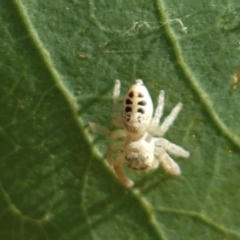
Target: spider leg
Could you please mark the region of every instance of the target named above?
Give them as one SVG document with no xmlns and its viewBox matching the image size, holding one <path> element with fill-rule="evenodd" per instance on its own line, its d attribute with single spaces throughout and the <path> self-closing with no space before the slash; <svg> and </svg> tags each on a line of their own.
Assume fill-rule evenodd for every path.
<svg viewBox="0 0 240 240">
<path fill-rule="evenodd" d="M 94 132 L 96 132 L 103 135 L 108 136 L 110 136 L 111 135 L 111 131 L 105 127 L 101 125 L 97 124 L 93 122 L 89 122 L 90 130 Z"/>
<path fill-rule="evenodd" d="M 126 133 L 125 130 L 115 130 L 111 132 L 110 137 L 112 139 L 121 138 L 125 138 L 126 137 Z"/>
<path fill-rule="evenodd" d="M 107 159 L 110 166 L 113 166 L 114 164 L 113 160 L 112 160 L 114 152 L 118 150 L 119 150 L 123 149 L 124 145 L 124 142 L 122 141 L 120 142 L 116 142 L 112 144 L 109 148 L 107 152 Z"/>
<path fill-rule="evenodd" d="M 180 167 L 179 166 L 166 152 L 163 148 L 157 147 L 156 150 L 157 153 L 160 161 L 162 164 L 165 170 L 172 175 L 180 175 L 181 173 Z"/>
<path fill-rule="evenodd" d="M 151 121 L 149 127 L 149 131 L 151 132 L 155 130 L 158 126 L 163 113 L 164 103 L 164 92 L 165 91 L 161 90 L 158 97 L 158 104 L 155 111 L 154 116 Z"/>
<path fill-rule="evenodd" d="M 119 109 L 119 105 L 118 101 L 120 93 L 120 86 L 121 88 L 120 80 L 115 80 L 115 83 L 113 91 L 113 108 L 112 112 L 113 112 L 112 116 L 112 120 L 115 126 L 121 126 L 121 121 Z"/>
<path fill-rule="evenodd" d="M 162 124 L 159 126 L 154 134 L 159 136 L 163 136 L 175 120 L 182 107 L 182 103 L 178 103 L 173 109 L 170 114 L 166 117 Z"/>
<path fill-rule="evenodd" d="M 181 147 L 173 143 L 172 143 L 166 139 L 164 138 L 155 138 L 155 142 L 156 146 L 164 148 L 166 151 L 177 156 L 184 157 L 184 158 L 188 158 L 190 154 L 190 153 Z"/>
<path fill-rule="evenodd" d="M 134 185 L 133 181 L 130 180 L 123 171 L 122 169 L 122 165 L 125 161 L 124 154 L 121 154 L 114 163 L 113 165 L 114 169 L 114 170 L 120 181 L 123 185 L 129 188 L 133 186 Z"/>
<path fill-rule="evenodd" d="M 154 160 L 152 165 L 151 168 L 148 169 L 155 169 L 159 167 L 160 161 L 158 160 L 158 156 L 154 156 Z"/>
<path fill-rule="evenodd" d="M 124 130 L 119 130 L 111 131 L 107 128 L 101 125 L 97 124 L 93 122 L 89 122 L 89 126 L 91 131 L 99 133 L 99 134 L 104 135 L 112 139 L 121 138 L 127 137 L 126 136 L 126 134 Z"/>
</svg>

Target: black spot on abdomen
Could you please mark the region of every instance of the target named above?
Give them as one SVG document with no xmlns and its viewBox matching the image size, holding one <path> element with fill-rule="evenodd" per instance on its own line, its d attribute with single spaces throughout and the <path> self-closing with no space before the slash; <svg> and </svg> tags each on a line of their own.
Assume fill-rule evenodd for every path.
<svg viewBox="0 0 240 240">
<path fill-rule="evenodd" d="M 126 102 L 126 104 L 131 105 L 132 103 L 133 102 L 129 99 L 127 99 Z"/>
<path fill-rule="evenodd" d="M 134 96 L 134 95 L 133 91 L 131 91 L 128 96 L 131 98 L 135 97 Z"/>
<path fill-rule="evenodd" d="M 145 106 L 147 104 L 146 101 L 142 101 L 138 102 L 138 105 Z"/>
<path fill-rule="evenodd" d="M 137 112 L 144 114 L 145 111 L 143 110 L 145 109 L 139 108 L 138 107 Z"/>
<path fill-rule="evenodd" d="M 125 112 L 132 112 L 132 108 L 128 106 L 125 108 Z"/>
</svg>

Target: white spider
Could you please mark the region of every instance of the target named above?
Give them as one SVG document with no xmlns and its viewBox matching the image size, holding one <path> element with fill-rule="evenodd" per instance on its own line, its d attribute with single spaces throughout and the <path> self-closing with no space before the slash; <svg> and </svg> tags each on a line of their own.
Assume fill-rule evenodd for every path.
<svg viewBox="0 0 240 240">
<path fill-rule="evenodd" d="M 129 90 L 124 100 L 121 117 L 119 114 L 119 109 L 118 100 L 120 93 L 120 81 L 116 79 L 113 94 L 113 122 L 115 126 L 125 129 L 112 131 L 102 126 L 92 122 L 89 123 L 91 129 L 96 132 L 103 134 L 114 140 L 118 138 L 125 138 L 124 140 L 113 143 L 109 148 L 107 154 L 107 158 L 109 163 L 113 168 L 121 183 L 127 187 L 131 187 L 134 183 L 126 176 L 122 169 L 122 164 L 126 163 L 129 168 L 136 170 L 154 169 L 158 167 L 160 162 L 161 162 L 166 171 L 173 175 L 179 175 L 181 172 L 177 163 L 169 156 L 167 152 L 180 157 L 189 157 L 189 152 L 185 150 L 181 147 L 170 142 L 166 139 L 162 137 L 174 121 L 182 107 L 182 103 L 178 103 L 171 112 L 159 126 L 159 122 L 163 112 L 164 102 L 164 90 L 160 91 L 158 99 L 158 105 L 153 116 L 153 107 L 152 100 L 147 89 L 144 85 L 142 80 L 138 79 L 134 85 Z M 113 155 L 118 150 L 124 151 L 113 162 Z"/>
</svg>

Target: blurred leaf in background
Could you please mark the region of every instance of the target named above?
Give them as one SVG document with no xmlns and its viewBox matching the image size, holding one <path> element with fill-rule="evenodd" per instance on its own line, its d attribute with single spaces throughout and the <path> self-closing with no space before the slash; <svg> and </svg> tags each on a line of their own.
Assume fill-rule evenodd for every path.
<svg viewBox="0 0 240 240">
<path fill-rule="evenodd" d="M 237 0 L 189 1 L 161 1 L 59 0 L 55 1 L 37 0 L 0 1 L 0 82 L 0 239 L 48 240 L 91 239 L 197 239 L 226 239 L 231 240 L 240 239 L 240 192 L 239 187 L 240 165 L 240 135 L 239 118 L 240 86 L 234 84 L 233 76 L 240 67 L 240 8 Z M 143 79 L 155 103 L 160 89 L 164 89 L 166 94 L 165 117 L 178 102 L 185 104 L 178 118 L 166 135 L 168 139 L 190 151 L 191 155 L 188 160 L 176 159 L 183 171 L 180 177 L 169 176 L 160 168 L 152 172 L 138 172 L 126 170 L 136 184 L 133 189 L 127 190 L 120 184 L 106 163 L 105 152 L 110 143 L 103 137 L 90 133 L 86 123 L 93 121 L 112 129 L 111 115 L 112 91 L 115 79 L 121 79 L 124 94 L 137 78 Z"/>
</svg>

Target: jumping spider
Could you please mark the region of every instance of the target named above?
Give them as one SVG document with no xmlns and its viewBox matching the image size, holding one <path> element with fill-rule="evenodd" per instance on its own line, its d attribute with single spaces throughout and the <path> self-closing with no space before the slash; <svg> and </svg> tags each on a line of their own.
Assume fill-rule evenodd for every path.
<svg viewBox="0 0 240 240">
<path fill-rule="evenodd" d="M 173 123 L 182 107 L 182 103 L 178 103 L 171 112 L 159 126 L 159 122 L 163 112 L 164 102 L 164 91 L 161 89 L 158 99 L 158 105 L 153 116 L 153 107 L 152 100 L 147 89 L 144 85 L 142 80 L 138 79 L 135 84 L 131 86 L 124 100 L 121 117 L 118 110 L 119 108 L 118 101 L 120 93 L 120 81 L 116 79 L 113 94 L 113 122 L 115 126 L 123 128 L 123 130 L 116 130 L 112 131 L 102 126 L 92 122 L 89 123 L 91 129 L 95 132 L 106 135 L 108 137 L 113 140 L 120 138 L 125 138 L 124 140 L 113 143 L 109 148 L 107 154 L 107 158 L 110 166 L 112 166 L 121 183 L 127 187 L 132 187 L 134 183 L 125 174 L 122 169 L 122 165 L 125 163 L 130 168 L 136 170 L 144 170 L 158 168 L 160 161 L 167 172 L 173 175 L 179 175 L 181 172 L 178 165 L 167 153 L 186 158 L 190 156 L 189 152 L 162 137 Z M 124 151 L 113 162 L 113 155 L 118 150 Z"/>
</svg>

